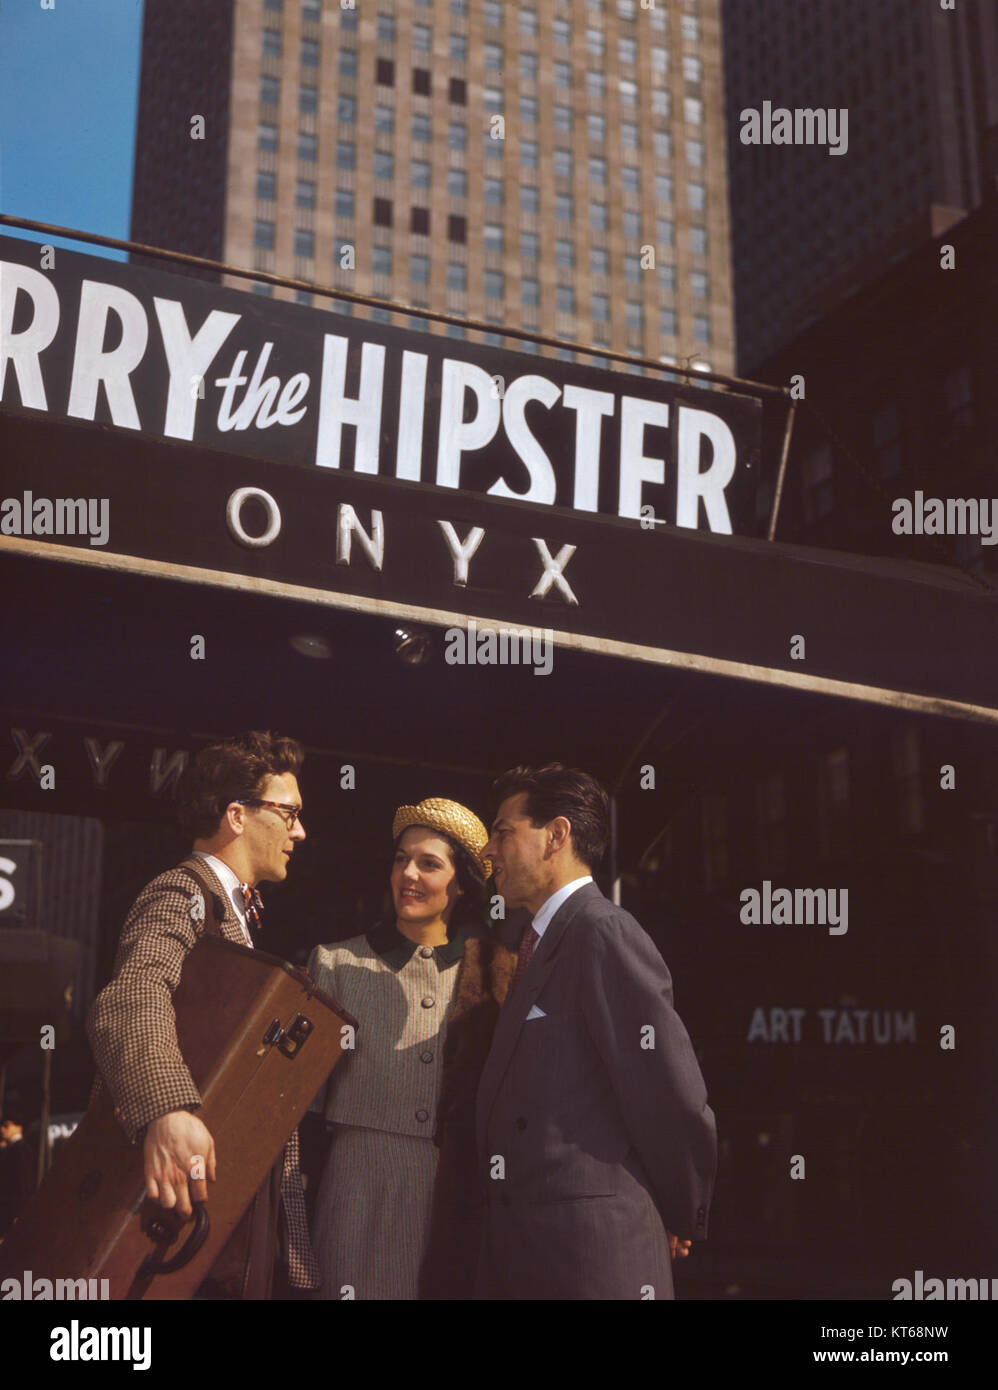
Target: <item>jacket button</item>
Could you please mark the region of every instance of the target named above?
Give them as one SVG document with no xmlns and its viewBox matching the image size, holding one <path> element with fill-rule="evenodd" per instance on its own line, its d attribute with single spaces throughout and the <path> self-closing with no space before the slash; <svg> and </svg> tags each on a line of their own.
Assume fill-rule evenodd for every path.
<svg viewBox="0 0 998 1390">
<path fill-rule="evenodd" d="M 435 997 L 427 995 L 423 997 L 421 1001 L 421 1006 L 424 1008 L 432 1008 L 435 1004 Z"/>
<path fill-rule="evenodd" d="M 433 947 L 425 946 L 420 949 L 420 956 L 425 959 L 429 959 L 433 954 Z"/>
<path fill-rule="evenodd" d="M 421 1108 L 416 1110 L 415 1117 L 421 1124 L 427 1121 L 429 1117 L 429 1112 L 425 1109 Z"/>
<path fill-rule="evenodd" d="M 518 1117 L 516 1121 L 516 1128 L 522 1132 L 527 1128 L 527 1120 L 523 1117 Z"/>
<path fill-rule="evenodd" d="M 430 1063 L 433 1059 L 433 1053 L 430 1051 L 423 1051 L 420 1055 L 420 1060 L 424 1063 Z"/>
</svg>

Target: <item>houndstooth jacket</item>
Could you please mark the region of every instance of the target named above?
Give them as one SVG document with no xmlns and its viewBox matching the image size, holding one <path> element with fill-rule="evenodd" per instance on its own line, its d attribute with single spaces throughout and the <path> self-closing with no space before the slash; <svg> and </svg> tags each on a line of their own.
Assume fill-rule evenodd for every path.
<svg viewBox="0 0 998 1390">
<path fill-rule="evenodd" d="M 115 1105 L 115 1114 L 131 1143 L 139 1143 L 149 1122 L 172 1111 L 199 1108 L 202 1099 L 179 1049 L 172 999 L 187 955 L 202 935 L 211 910 L 192 875 L 181 864 L 152 880 L 136 898 L 122 930 L 111 980 L 97 996 L 87 1016 L 87 1032 L 98 1070 L 91 1100 L 106 1086 Z M 309 1239 L 300 1169 L 298 1131 L 294 1131 L 285 1147 L 281 1194 L 287 1246 L 290 1285 L 297 1288 L 318 1288 L 319 1272 Z M 204 858 L 197 865 L 216 893 L 222 909 L 220 927 L 223 938 L 238 945 L 246 945 L 241 923 L 224 887 Z"/>
</svg>

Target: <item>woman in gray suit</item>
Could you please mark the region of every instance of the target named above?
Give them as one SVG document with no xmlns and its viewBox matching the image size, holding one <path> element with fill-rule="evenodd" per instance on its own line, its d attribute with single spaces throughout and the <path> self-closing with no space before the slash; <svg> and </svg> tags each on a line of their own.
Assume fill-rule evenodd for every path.
<svg viewBox="0 0 998 1390">
<path fill-rule="evenodd" d="M 480 820 L 460 803 L 433 798 L 398 809 L 393 822 L 394 855 L 390 876 L 392 912 L 366 934 L 313 950 L 308 967 L 313 979 L 359 1021 L 355 1045 L 332 1074 L 324 1099 L 325 1120 L 332 1137 L 317 1199 L 312 1238 L 323 1276 L 322 1299 L 397 1299 L 448 1296 L 455 1279 L 475 1259 L 478 1227 L 464 1222 L 465 1250 L 440 1242 L 440 1194 L 433 1200 L 440 1155 L 466 1151 L 447 1142 L 448 1133 L 464 1132 L 472 1117 L 474 1088 L 514 960 L 481 926 L 488 866 L 480 857 L 488 836 Z M 429 1285 L 419 1272 L 432 1242 L 434 1252 Z M 449 1076 L 445 1071 L 445 1044 L 456 1011 L 463 1017 L 448 1042 Z M 469 1051 L 460 1038 L 474 1039 L 471 1082 L 467 1081 Z M 473 1184 L 471 1140 L 467 1152 L 467 1183 Z M 431 1243 L 431 1221 L 439 1234 Z"/>
</svg>

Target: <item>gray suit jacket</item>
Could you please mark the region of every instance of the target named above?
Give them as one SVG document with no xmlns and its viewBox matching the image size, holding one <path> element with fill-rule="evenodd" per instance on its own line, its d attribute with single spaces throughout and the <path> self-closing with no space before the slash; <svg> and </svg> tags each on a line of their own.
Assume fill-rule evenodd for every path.
<svg viewBox="0 0 998 1390">
<path fill-rule="evenodd" d="M 479 1085 L 476 1114 L 478 1151 L 488 1210 L 478 1289 L 481 1298 L 671 1298 L 674 1292 L 665 1226 L 680 1238 L 704 1239 L 716 1165 L 716 1130 L 704 1083 L 688 1034 L 672 1006 L 671 977 L 655 945 L 633 917 L 608 901 L 594 883 L 575 891 L 552 918 L 517 989 L 503 1007 Z M 532 1007 L 544 1015 L 527 1019 Z"/>
</svg>

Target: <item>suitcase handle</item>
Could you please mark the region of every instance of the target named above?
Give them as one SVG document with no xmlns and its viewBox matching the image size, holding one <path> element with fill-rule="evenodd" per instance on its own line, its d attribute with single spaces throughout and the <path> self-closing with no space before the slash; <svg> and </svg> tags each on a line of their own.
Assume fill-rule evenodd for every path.
<svg viewBox="0 0 998 1390">
<path fill-rule="evenodd" d="M 205 1243 L 210 1232 L 210 1223 L 207 1207 L 200 1203 L 194 1203 L 194 1227 L 183 1246 L 170 1259 L 160 1260 L 155 1251 L 151 1251 L 144 1259 L 136 1277 L 149 1277 L 176 1272 L 191 1261 Z M 174 1239 L 179 1232 L 175 1218 L 164 1212 L 148 1219 L 144 1226 L 145 1232 L 155 1240 Z"/>
</svg>

